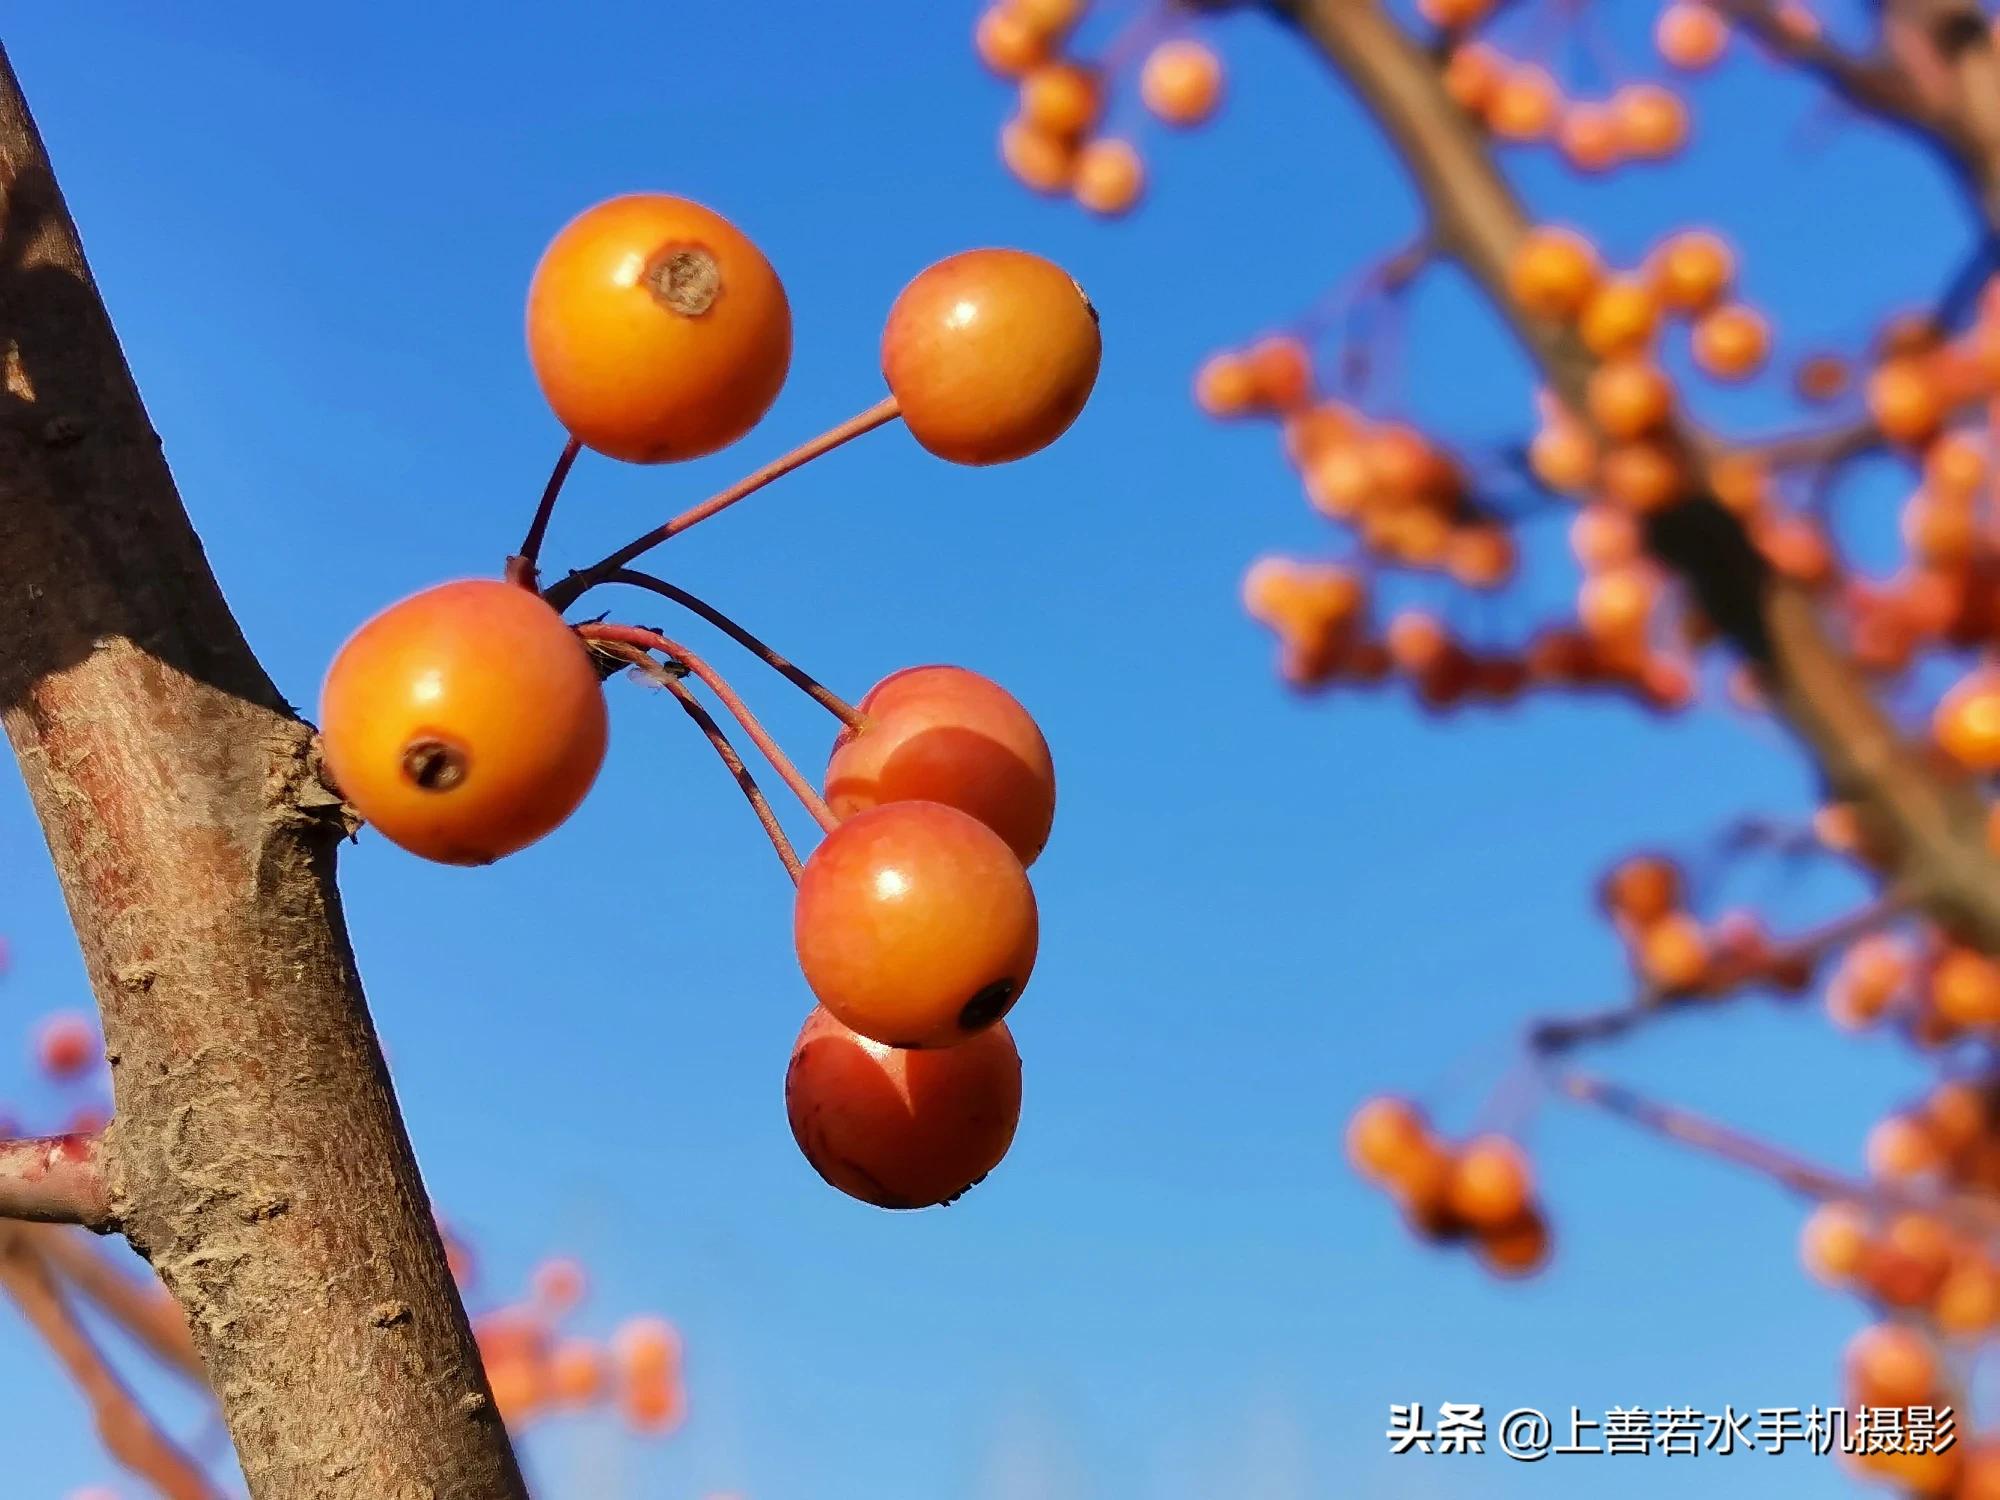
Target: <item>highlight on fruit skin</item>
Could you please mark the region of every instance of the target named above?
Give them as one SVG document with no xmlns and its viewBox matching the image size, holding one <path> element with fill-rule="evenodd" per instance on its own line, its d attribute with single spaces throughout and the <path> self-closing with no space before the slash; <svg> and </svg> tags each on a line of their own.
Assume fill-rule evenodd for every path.
<svg viewBox="0 0 2000 1500">
<path fill-rule="evenodd" d="M 1025 457 L 1061 437 L 1082 411 L 1095 384 L 1102 355 L 1097 312 L 1069 274 L 1040 256 L 1016 249 L 992 248 L 961 252 L 925 269 L 899 294 L 888 316 L 882 340 L 882 370 L 910 432 L 925 449 L 950 461 L 973 465 L 997 464 Z"/>
<path fill-rule="evenodd" d="M 553 609 L 532 592 L 498 580 L 465 580 L 434 586 L 391 606 L 363 624 L 335 656 L 322 689 L 320 716 L 325 759 L 334 784 L 369 824 L 407 851 L 447 864 L 484 865 L 522 848 L 558 827 L 582 802 L 602 765 L 607 739 L 607 714 L 600 682 L 583 643 Z"/>
<path fill-rule="evenodd" d="M 900 801 L 868 809 L 837 825 L 807 860 L 799 878 L 794 914 L 795 949 L 805 978 L 816 998 L 843 1023 L 878 1042 L 897 1047 L 951 1047 L 995 1023 L 1015 1005 L 1032 972 L 1039 940 L 1035 898 L 1020 862 L 999 835 L 969 814 L 936 802 Z"/>
<path fill-rule="evenodd" d="M 792 319 L 784 288 L 764 254 L 729 220 L 700 204 L 662 193 L 634 193 L 607 200 L 583 212 L 556 235 L 534 271 L 527 303 L 527 346 L 537 382 L 557 419 L 584 445 L 625 462 L 652 463 L 697 457 L 735 442 L 764 416 L 785 382 L 792 350 Z"/>
<path fill-rule="evenodd" d="M 1047 742 L 1032 717 L 1011 694 L 986 677 L 958 666 L 930 665 L 903 669 L 875 684 L 857 705 L 868 721 L 862 729 L 845 728 L 836 739 L 825 777 L 825 797 L 836 817 L 844 820 L 873 807 L 899 801 L 931 801 L 945 804 L 980 820 L 1002 837 L 1024 867 L 1032 864 L 1048 841 L 1055 811 L 1055 772 Z"/>
<path fill-rule="evenodd" d="M 1001 1022 L 950 1049 L 911 1050 L 889 1047 L 850 1030 L 822 1007 L 814 1009 L 795 1042 L 785 1081 L 786 1109 L 793 1136 L 805 1158 L 825 1181 L 845 1194 L 883 1209 L 914 1209 L 950 1203 L 983 1180 L 1006 1155 L 1017 1129 L 1022 1097 L 1021 1060 L 1008 1028 Z"/>
</svg>

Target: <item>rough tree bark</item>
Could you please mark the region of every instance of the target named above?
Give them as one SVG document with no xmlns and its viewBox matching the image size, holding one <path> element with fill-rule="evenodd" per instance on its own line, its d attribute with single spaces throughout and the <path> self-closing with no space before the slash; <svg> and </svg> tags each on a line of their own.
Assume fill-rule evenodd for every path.
<svg viewBox="0 0 2000 1500">
<path fill-rule="evenodd" d="M 10 64 L 0 51 L 0 711 L 43 826 L 102 1012 L 116 1107 L 102 1150 L 111 1221 L 154 1266 L 183 1308 L 256 1500 L 436 1500 L 526 1496 L 458 1298 L 362 996 L 333 878 L 344 809 L 320 777 L 312 731 L 285 703 L 251 652 L 205 560 L 145 414 Z"/>
<path fill-rule="evenodd" d="M 1648 532 L 1653 552 L 1683 578 L 1710 618 L 1759 670 L 1775 709 L 1812 754 L 1834 795 L 1854 803 L 1868 819 L 1872 843 L 1881 847 L 1897 888 L 1943 926 L 1989 952 L 2000 952 L 2000 859 L 1989 844 L 1985 803 L 1970 784 L 1899 734 L 1826 626 L 1811 593 L 1768 568 L 1738 521 L 1702 487 L 1704 436 L 1688 429 L 1690 490 L 1681 502 L 1655 518 Z M 1552 390 L 1579 413 L 1593 361 L 1572 330 L 1526 313 L 1509 297 L 1506 269 L 1532 221 L 1499 169 L 1486 138 L 1445 92 L 1437 63 L 1372 0 L 1271 0 L 1273 10 L 1300 29 L 1343 76 L 1391 140 L 1421 193 L 1436 243 L 1465 269 L 1507 317 Z"/>
</svg>

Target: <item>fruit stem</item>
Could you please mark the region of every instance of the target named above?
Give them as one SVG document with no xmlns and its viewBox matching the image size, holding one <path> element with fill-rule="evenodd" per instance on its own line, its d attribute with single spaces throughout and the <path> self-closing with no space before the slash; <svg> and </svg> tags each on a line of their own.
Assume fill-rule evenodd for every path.
<svg viewBox="0 0 2000 1500">
<path fill-rule="evenodd" d="M 798 855 L 757 782 L 719 724 L 680 679 L 678 675 L 661 667 L 650 655 L 636 647 L 602 642 L 599 648 L 614 652 L 675 696 L 688 715 L 703 732 L 743 792 L 793 883 L 798 883 L 802 867 Z"/>
<path fill-rule="evenodd" d="M 621 568 L 607 575 L 603 582 L 643 588 L 679 604 L 723 631 L 768 664 L 852 729 L 859 730 L 868 723 L 865 715 L 735 621 L 695 595 L 656 576 L 635 570 Z"/>
<path fill-rule="evenodd" d="M 901 414 L 898 402 L 892 395 L 756 470 L 749 475 L 587 567 L 574 571 L 546 591 L 545 598 L 559 612 L 567 609 L 586 590 L 652 548 L 843 444 L 896 419 Z"/>
<path fill-rule="evenodd" d="M 682 664 L 703 680 L 741 725 L 757 747 L 823 829 L 830 832 L 839 824 L 823 799 L 797 769 L 723 677 L 704 660 L 671 638 L 641 627 L 593 621 L 575 627 L 585 641 L 607 641 L 661 653 Z"/>
<path fill-rule="evenodd" d="M 557 499 L 581 449 L 580 440 L 572 434 L 568 439 L 551 472 L 519 552 L 507 560 L 505 575 L 508 580 L 530 589 L 538 587 L 538 558 Z"/>
</svg>

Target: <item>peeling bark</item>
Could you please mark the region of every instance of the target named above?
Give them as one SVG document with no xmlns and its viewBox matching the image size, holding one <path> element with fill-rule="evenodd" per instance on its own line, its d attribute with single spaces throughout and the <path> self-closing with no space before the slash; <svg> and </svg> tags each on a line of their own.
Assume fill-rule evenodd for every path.
<svg viewBox="0 0 2000 1500">
<path fill-rule="evenodd" d="M 0 52 L 0 711 L 47 838 L 101 1010 L 116 1106 L 102 1152 L 112 1218 L 182 1304 L 255 1500 L 525 1498 L 438 1235 L 361 992 L 333 878 L 345 810 L 320 776 L 314 737 L 265 676 L 219 592 L 151 430 L 14 75 Z"/>
</svg>

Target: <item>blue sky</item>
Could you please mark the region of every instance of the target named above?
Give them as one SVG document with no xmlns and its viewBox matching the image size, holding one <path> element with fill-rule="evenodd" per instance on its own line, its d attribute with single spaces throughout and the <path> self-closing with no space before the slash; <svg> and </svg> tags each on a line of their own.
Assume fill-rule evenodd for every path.
<svg viewBox="0 0 2000 1500">
<path fill-rule="evenodd" d="M 670 703 L 615 683 L 610 764 L 583 812 L 548 841 L 488 871 L 430 868 L 368 838 L 342 864 L 354 940 L 430 1184 L 504 1295 L 545 1252 L 579 1253 L 598 1275 L 585 1326 L 657 1309 L 686 1333 L 692 1419 L 668 1444 L 638 1445 L 587 1422 L 536 1436 L 526 1453 L 543 1495 L 621 1500 L 1170 1500 L 1599 1495 L 1605 1462 L 1387 1457 L 1389 1402 L 1748 1407 L 1835 1401 L 1838 1348 L 1862 1315 L 1798 1273 L 1798 1206 L 1765 1185 L 1558 1104 L 1502 1110 L 1524 1020 L 1620 998 L 1621 957 L 1588 908 L 1593 872 L 1634 843 L 1688 847 L 1743 812 L 1805 813 L 1812 783 L 1776 728 L 1718 707 L 1666 724 L 1623 705 L 1550 703 L 1432 723 L 1394 694 L 1298 702 L 1273 682 L 1269 642 L 1238 611 L 1239 575 L 1262 552 L 1333 550 L 1264 432 L 1218 431 L 1192 417 L 1186 380 L 1203 353 L 1285 321 L 1415 226 L 1410 195 L 1363 117 L 1291 39 L 1249 16 L 1213 29 L 1233 74 L 1227 112 L 1211 131 L 1150 142 L 1152 201 L 1111 227 L 1015 188 L 993 156 L 1007 96 L 971 59 L 966 4 L 648 6 L 621 0 L 548 8 L 358 2 L 339 14 L 203 0 L 172 7 L 84 0 L 12 16 L 6 35 L 208 555 L 266 665 L 308 712 L 330 653 L 367 613 L 428 582 L 498 569 L 561 442 L 525 367 L 520 302 L 541 245 L 577 209 L 623 189 L 670 189 L 715 205 L 760 241 L 788 284 L 798 330 L 789 388 L 740 449 L 678 470 L 581 463 L 552 536 L 551 560 L 580 562 L 880 395 L 875 338 L 895 290 L 931 259 L 972 244 L 1022 244 L 1070 266 L 1103 313 L 1106 362 L 1091 409 L 1057 448 L 994 471 L 946 467 L 891 428 L 678 541 L 660 563 L 852 696 L 895 667 L 941 659 L 987 671 L 1032 707 L 1056 751 L 1063 802 L 1036 879 L 1045 929 L 1036 981 L 1014 1018 L 1028 1079 L 1023 1129 L 1004 1169 L 950 1211 L 885 1215 L 834 1195 L 796 1157 L 780 1100 L 787 1047 L 810 1002 L 790 956 L 788 887 L 728 781 Z M 1625 257 L 1685 222 L 1726 227 L 1786 349 L 1858 343 L 1881 310 L 1925 301 L 1970 243 L 1948 183 L 1917 153 L 1854 129 L 1743 51 L 1698 91 L 1698 145 L 1687 162 L 1586 189 L 1542 159 L 1517 164 L 1544 215 L 1588 221 Z M 1591 1065 L 1852 1168 L 1868 1123 L 1921 1081 L 1903 1055 L 1833 1034 L 1816 1011 L 1755 1006 L 1667 1025 Z M 1422 1251 L 1338 1159 L 1348 1110 L 1380 1088 L 1419 1091 L 1456 1130 L 1498 1117 L 1528 1129 L 1561 1237 L 1552 1275 L 1502 1288 L 1461 1257 Z M 1376 405 L 1478 446 L 1519 439 L 1529 416 L 1522 367 L 1485 311 L 1446 275 L 1416 293 L 1401 380 Z M 0 793 L 0 908 L 15 960 L 0 997 L 17 1024 L 87 996 L 34 823 L 12 779 Z M 21 1334 L 0 1330 L 0 1451 L 26 1500 L 114 1479 L 75 1400 Z M 1621 1460 L 1621 1493 L 1747 1497 L 1838 1491 L 1820 1459 Z M 830 738 L 824 716 L 722 644 L 716 651 L 784 740 L 816 767 Z M 1788 926 L 1852 896 L 1840 881 L 1746 882 Z M 1884 468 L 1842 494 L 1863 544 L 1880 547 L 1900 479 Z M 1755 430 L 1791 416 L 1771 389 L 1711 402 L 1709 415 Z M 1491 616 L 1521 632 L 1571 583 L 1558 566 Z M 1636 75 L 1651 5 L 1624 0 L 1608 30 Z"/>
</svg>

